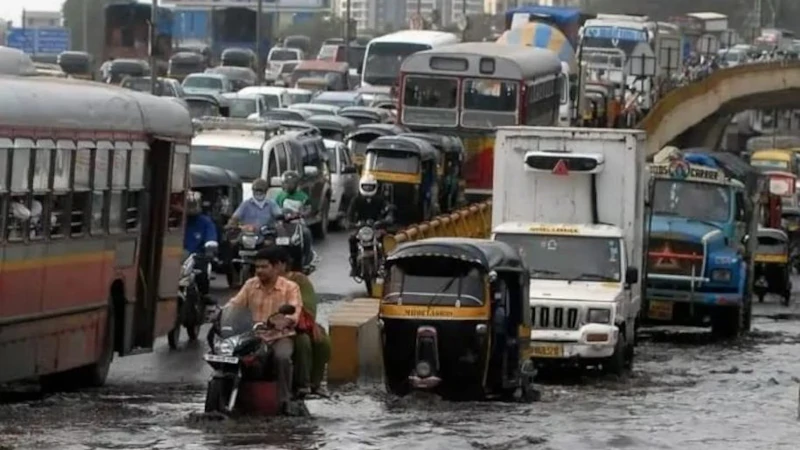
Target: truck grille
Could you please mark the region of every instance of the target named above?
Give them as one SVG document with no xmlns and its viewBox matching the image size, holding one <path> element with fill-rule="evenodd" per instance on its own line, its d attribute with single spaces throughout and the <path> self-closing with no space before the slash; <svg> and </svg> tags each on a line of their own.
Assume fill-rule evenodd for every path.
<svg viewBox="0 0 800 450">
<path fill-rule="evenodd" d="M 557 306 L 536 306 L 531 309 L 533 327 L 541 329 L 578 329 L 579 325 L 578 320 L 579 312 L 578 308 L 568 308 Z"/>
<path fill-rule="evenodd" d="M 702 244 L 673 239 L 651 237 L 649 241 L 649 257 L 648 262 L 650 272 L 658 274 L 662 274 L 688 276 L 694 275 L 700 277 L 702 273 L 704 258 L 704 247 Z"/>
</svg>

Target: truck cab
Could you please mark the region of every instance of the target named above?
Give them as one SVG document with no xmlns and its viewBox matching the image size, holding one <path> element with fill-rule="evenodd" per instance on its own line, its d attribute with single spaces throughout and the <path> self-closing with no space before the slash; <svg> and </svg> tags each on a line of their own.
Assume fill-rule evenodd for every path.
<svg viewBox="0 0 800 450">
<path fill-rule="evenodd" d="M 740 315 L 741 310 L 749 310 L 749 284 L 748 257 L 752 254 L 747 238 L 760 217 L 744 183 L 727 175 L 710 156 L 688 154 L 649 167 L 651 179 L 649 187 L 650 213 L 646 265 L 646 304 L 643 313 L 644 322 L 658 325 L 711 326 L 712 330 L 720 334 L 736 334 L 744 324 Z"/>
</svg>

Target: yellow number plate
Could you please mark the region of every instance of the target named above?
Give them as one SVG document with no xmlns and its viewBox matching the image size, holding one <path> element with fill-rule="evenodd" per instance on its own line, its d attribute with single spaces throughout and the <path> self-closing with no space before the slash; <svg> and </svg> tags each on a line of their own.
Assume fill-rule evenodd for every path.
<svg viewBox="0 0 800 450">
<path fill-rule="evenodd" d="M 563 357 L 563 347 L 560 345 L 547 345 L 533 344 L 531 347 L 532 352 L 531 353 L 533 357 L 542 358 L 558 358 Z"/>
<path fill-rule="evenodd" d="M 671 320 L 673 315 L 673 303 L 664 301 L 650 301 L 648 311 L 648 317 L 652 319 L 661 320 Z"/>
</svg>

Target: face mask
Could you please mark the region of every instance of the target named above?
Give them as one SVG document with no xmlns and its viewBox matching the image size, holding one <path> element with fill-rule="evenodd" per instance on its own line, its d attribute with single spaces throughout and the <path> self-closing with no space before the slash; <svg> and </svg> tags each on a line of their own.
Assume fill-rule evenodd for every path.
<svg viewBox="0 0 800 450">
<path fill-rule="evenodd" d="M 266 198 L 266 194 L 262 194 L 261 193 L 257 194 L 254 194 L 253 199 L 258 202 L 263 202 Z"/>
</svg>

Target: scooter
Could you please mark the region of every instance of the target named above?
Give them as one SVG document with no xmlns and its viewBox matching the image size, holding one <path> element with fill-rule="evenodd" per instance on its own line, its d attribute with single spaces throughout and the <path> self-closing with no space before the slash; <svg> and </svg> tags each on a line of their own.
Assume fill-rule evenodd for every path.
<svg viewBox="0 0 800 450">
<path fill-rule="evenodd" d="M 249 308 L 229 307 L 222 310 L 217 321 L 206 336 L 211 350 L 203 358 L 214 369 L 214 373 L 208 383 L 205 404 L 205 413 L 220 413 L 227 416 L 236 413 L 270 416 L 278 415 L 280 406 L 278 402 L 277 377 L 271 361 L 271 343 L 283 338 L 292 336 L 294 331 L 286 332 L 276 329 L 274 322 L 280 317 L 294 314 L 295 308 L 290 305 L 283 305 L 276 314 L 272 315 L 266 322 L 253 324 L 252 315 Z M 308 411 L 302 401 L 294 401 L 293 406 L 300 409 L 302 415 L 308 415 Z"/>
<path fill-rule="evenodd" d="M 276 245 L 283 247 L 287 250 L 292 260 L 292 271 L 303 272 L 306 276 L 314 272 L 319 261 L 319 257 L 312 247 L 310 261 L 304 261 L 305 257 L 304 249 L 306 245 L 310 245 L 313 243 L 306 243 L 303 231 L 305 226 L 304 220 L 301 214 L 293 211 L 286 211 L 281 225 L 277 227 L 277 233 L 275 241 Z"/>
<path fill-rule="evenodd" d="M 182 265 L 178 291 L 178 313 L 174 327 L 167 335 L 169 349 L 176 349 L 179 341 L 181 327 L 185 327 L 190 341 L 196 341 L 198 336 L 200 327 L 205 321 L 207 305 L 205 297 L 209 282 L 212 278 L 211 263 L 217 252 L 219 244 L 213 240 L 205 244 L 203 254 L 193 253 L 188 256 Z M 199 281 L 205 285 L 201 288 Z"/>
</svg>

